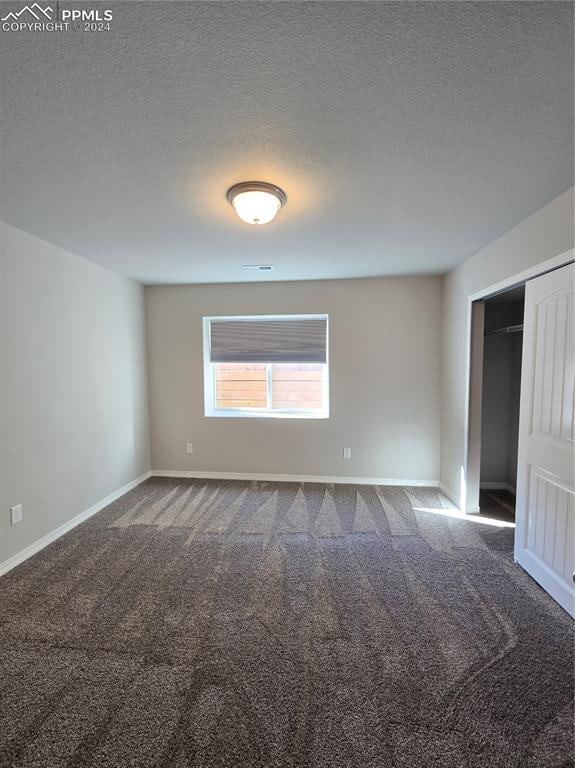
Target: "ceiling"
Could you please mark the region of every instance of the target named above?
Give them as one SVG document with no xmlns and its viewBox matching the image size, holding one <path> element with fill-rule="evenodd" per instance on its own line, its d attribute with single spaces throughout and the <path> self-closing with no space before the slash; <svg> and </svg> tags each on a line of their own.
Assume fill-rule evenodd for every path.
<svg viewBox="0 0 575 768">
<path fill-rule="evenodd" d="M 560 2 L 323 2 L 238 2 L 104 3 L 114 14 L 110 32 L 0 32 L 0 83 L 2 92 L 0 218 L 87 258 L 146 283 L 312 279 L 443 272 L 487 244 L 573 184 L 573 4 Z M 253 178 L 283 186 L 289 201 L 273 223 L 256 229 L 239 221 L 224 196 L 230 184 Z M 242 264 L 274 264 L 272 273 L 242 272 Z M 2 3 L 2 12 L 22 4 Z"/>
</svg>

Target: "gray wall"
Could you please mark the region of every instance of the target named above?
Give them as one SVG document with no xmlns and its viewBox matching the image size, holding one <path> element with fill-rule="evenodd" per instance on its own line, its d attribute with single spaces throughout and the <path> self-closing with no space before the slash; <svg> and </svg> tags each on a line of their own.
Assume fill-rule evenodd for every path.
<svg viewBox="0 0 575 768">
<path fill-rule="evenodd" d="M 431 481 L 439 478 L 441 315 L 442 280 L 439 276 L 285 283 L 150 287 L 146 289 L 152 456 L 153 469 L 404 479 Z M 202 315 L 329 313 L 330 325 L 330 418 L 326 420 L 241 419 L 207 418 L 203 415 Z M 352 459 L 342 459 L 342 448 L 351 447 Z M 185 442 L 193 442 L 194 454 L 185 455 Z"/>
<path fill-rule="evenodd" d="M 441 462 L 441 481 L 448 492 L 455 498 L 460 499 L 465 450 L 465 429 L 467 356 L 467 317 L 468 297 L 477 292 L 543 261 L 565 252 L 574 247 L 573 216 L 573 187 L 490 245 L 464 261 L 446 276 L 444 284 L 443 317 L 443 367 Z"/>
<path fill-rule="evenodd" d="M 0 380 L 2 384 L 0 407 L 0 564 L 127 483 L 150 470 L 144 329 L 144 289 L 138 284 L 7 225 L 0 223 Z M 23 522 L 10 526 L 9 506 L 23 504 Z"/>
<path fill-rule="evenodd" d="M 509 404 L 509 439 L 507 475 L 507 484 L 516 489 L 517 475 L 520 403 L 523 333 L 513 334 L 512 340 L 511 359 Z"/>
<path fill-rule="evenodd" d="M 507 335 L 486 335 L 484 345 L 481 457 L 481 483 L 504 483 L 514 489 L 516 484 L 521 374 L 522 333 L 515 333 Z"/>
<path fill-rule="evenodd" d="M 508 468 L 510 416 L 511 366 L 512 337 L 508 335 L 486 335 L 484 342 L 482 397 L 481 473 L 481 482 L 507 482 Z"/>
</svg>

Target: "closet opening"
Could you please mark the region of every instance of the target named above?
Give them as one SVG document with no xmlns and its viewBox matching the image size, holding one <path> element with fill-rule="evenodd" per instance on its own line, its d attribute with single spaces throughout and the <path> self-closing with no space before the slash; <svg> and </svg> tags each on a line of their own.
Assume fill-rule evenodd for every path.
<svg viewBox="0 0 575 768">
<path fill-rule="evenodd" d="M 481 439 L 479 512 L 503 520 L 514 521 L 517 477 L 519 423 L 525 288 L 524 284 L 484 299 L 484 321 L 481 426 Z"/>
</svg>

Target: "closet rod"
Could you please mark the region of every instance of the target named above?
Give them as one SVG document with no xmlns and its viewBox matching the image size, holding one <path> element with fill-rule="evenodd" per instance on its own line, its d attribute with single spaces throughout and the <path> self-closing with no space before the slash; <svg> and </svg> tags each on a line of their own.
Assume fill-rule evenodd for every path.
<svg viewBox="0 0 575 768">
<path fill-rule="evenodd" d="M 523 331 L 523 324 L 516 324 L 493 330 L 487 331 L 484 335 L 488 335 L 507 334 L 512 333 L 519 332 Z"/>
</svg>

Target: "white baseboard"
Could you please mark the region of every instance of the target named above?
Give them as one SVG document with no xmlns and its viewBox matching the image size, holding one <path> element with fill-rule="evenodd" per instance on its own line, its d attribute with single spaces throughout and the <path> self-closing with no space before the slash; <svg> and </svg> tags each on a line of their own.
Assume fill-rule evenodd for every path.
<svg viewBox="0 0 575 768">
<path fill-rule="evenodd" d="M 144 474 L 123 486 L 80 513 L 0 564 L 0 576 L 5 574 L 125 494 L 152 476 L 156 477 L 253 480 L 282 482 L 377 485 L 428 487 L 440 488 L 445 495 L 456 503 L 451 493 L 437 480 L 418 480 L 406 478 L 378 478 L 356 477 L 297 475 L 254 473 L 219 472 L 196 470 L 154 470 Z"/>
<path fill-rule="evenodd" d="M 505 482 L 489 481 L 485 481 L 480 483 L 480 490 L 506 490 L 515 496 L 516 493 L 516 488 L 510 484 Z"/>
<path fill-rule="evenodd" d="M 152 472 L 148 472 L 123 486 L 72 518 L 56 529 L 47 534 L 13 556 L 0 564 L 0 576 L 8 572 L 62 536 L 66 533 L 98 512 L 152 476 Z"/>
<path fill-rule="evenodd" d="M 341 484 L 380 485 L 405 486 L 439 487 L 439 480 L 417 480 L 411 479 L 355 477 L 300 475 L 230 472 L 209 471 L 197 470 L 152 470 L 152 476 L 157 477 L 240 480 L 254 480 L 278 482 Z"/>
<path fill-rule="evenodd" d="M 461 509 L 460 501 L 455 494 L 440 481 L 438 484 L 438 486 L 442 493 L 455 505 L 457 509 Z"/>
</svg>

